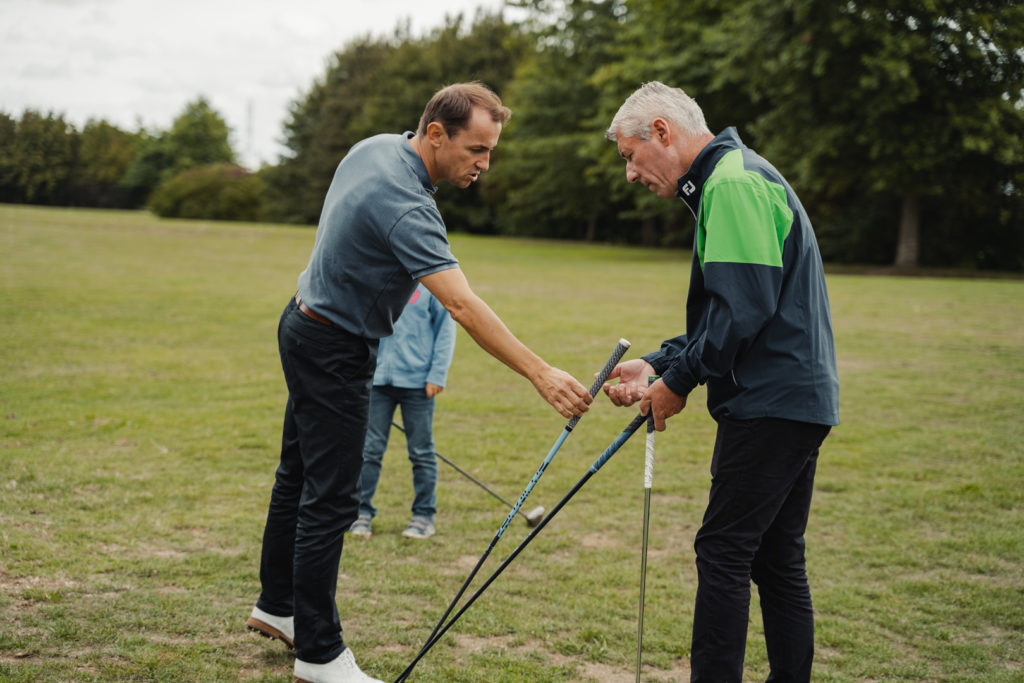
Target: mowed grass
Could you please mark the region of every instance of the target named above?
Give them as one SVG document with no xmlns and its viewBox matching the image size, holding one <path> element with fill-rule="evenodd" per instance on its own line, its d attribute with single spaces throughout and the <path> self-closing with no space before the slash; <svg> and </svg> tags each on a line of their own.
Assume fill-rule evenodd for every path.
<svg viewBox="0 0 1024 683">
<path fill-rule="evenodd" d="M 313 230 L 282 226 L 162 221 L 146 214 L 0 207 L 0 681 L 289 681 L 292 658 L 282 647 L 245 631 L 244 620 L 257 596 L 261 534 L 276 462 L 285 391 L 276 350 L 276 323 L 312 248 Z M 842 421 L 823 447 L 807 540 L 809 568 L 817 615 L 816 681 L 1020 681 L 1024 679 L 1024 287 L 1020 280 L 897 278 L 834 274 L 828 276 L 840 366 Z M 416 681 L 633 681 L 642 527 L 642 439 L 638 435 L 586 484 L 416 668 Z M 519 337 L 548 360 L 588 384 L 621 336 L 634 343 L 626 358 L 638 357 L 681 330 L 689 267 L 687 252 L 451 236 L 469 280 Z M 384 464 L 373 539 L 345 542 L 337 599 L 347 642 L 367 672 L 392 681 L 413 656 L 503 521 L 508 508 L 440 462 L 438 535 L 424 543 L 401 538 L 413 496 L 403 436 L 396 431 Z M 714 429 L 700 389 L 657 440 L 645 614 L 644 681 L 686 681 L 695 580 L 692 543 L 706 501 Z M 518 496 L 565 425 L 524 380 L 478 349 L 461 329 L 448 387 L 438 400 L 436 448 L 510 500 Z M 634 414 L 600 399 L 573 432 L 523 507 L 554 506 Z M 752 600 L 746 679 L 765 680 L 767 668 L 755 589 Z M 519 518 L 504 535 L 471 590 L 507 556 L 529 531 Z"/>
</svg>

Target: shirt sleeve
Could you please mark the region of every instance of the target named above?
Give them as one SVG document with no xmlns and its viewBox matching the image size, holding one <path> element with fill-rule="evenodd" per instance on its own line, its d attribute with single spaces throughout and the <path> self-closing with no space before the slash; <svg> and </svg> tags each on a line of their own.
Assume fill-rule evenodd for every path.
<svg viewBox="0 0 1024 683">
<path fill-rule="evenodd" d="M 414 280 L 430 274 L 457 267 L 458 262 L 451 251 L 443 221 L 436 207 L 421 206 L 409 211 L 401 216 L 392 228 L 388 236 L 393 252 L 402 265 Z"/>
<path fill-rule="evenodd" d="M 448 372 L 453 358 L 456 336 L 456 325 L 450 314 L 434 296 L 430 295 L 429 305 L 430 317 L 430 322 L 434 338 L 433 352 L 426 382 L 442 387 L 446 385 Z"/>
</svg>

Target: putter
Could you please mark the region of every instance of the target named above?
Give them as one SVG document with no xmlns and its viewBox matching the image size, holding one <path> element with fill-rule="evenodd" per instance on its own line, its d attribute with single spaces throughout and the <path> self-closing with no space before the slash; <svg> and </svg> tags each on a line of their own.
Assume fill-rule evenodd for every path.
<svg viewBox="0 0 1024 683">
<path fill-rule="evenodd" d="M 444 462 L 461 474 L 510 508 L 514 508 L 514 505 L 496 493 L 480 481 L 441 454 L 435 451 L 435 455 Z M 516 511 L 519 515 L 523 517 L 529 527 L 535 527 L 543 517 L 546 509 L 542 506 L 537 506 L 529 512 L 524 514 L 520 509 Z M 392 420 L 392 426 L 405 434 L 404 428 Z"/>
<path fill-rule="evenodd" d="M 644 472 L 644 502 L 640 585 L 638 623 L 637 630 L 637 648 L 636 683 L 641 682 L 643 628 L 645 601 L 645 587 L 647 563 L 650 503 L 653 476 L 655 433 L 653 411 L 649 411 L 646 428 Z M 648 380 L 648 387 L 656 380 L 657 376 L 650 376 Z"/>
<path fill-rule="evenodd" d="M 394 683 L 401 683 L 410 675 L 414 667 L 507 567 L 598 470 L 603 466 L 639 428 L 648 419 L 642 415 L 637 415 L 595 461 L 581 478 L 572 488 L 554 507 L 492 574 L 448 621 L 439 626 L 404 671 L 396 678 Z"/>
<path fill-rule="evenodd" d="M 569 421 L 542 462 L 484 552 L 431 632 L 423 647 L 437 636 L 439 630 L 467 589 L 469 585 L 498 542 L 516 514 L 560 448 L 581 418 L 575 415 Z M 595 396 L 614 368 L 631 345 L 626 339 L 621 337 L 608 360 L 596 377 L 589 390 L 591 397 Z"/>
</svg>

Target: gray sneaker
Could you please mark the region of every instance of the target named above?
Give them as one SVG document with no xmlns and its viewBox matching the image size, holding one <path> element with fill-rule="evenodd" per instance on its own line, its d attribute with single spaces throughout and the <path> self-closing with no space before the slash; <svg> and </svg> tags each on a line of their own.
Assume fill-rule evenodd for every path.
<svg viewBox="0 0 1024 683">
<path fill-rule="evenodd" d="M 435 529 L 432 521 L 424 517 L 418 516 L 413 516 L 407 527 L 402 533 L 403 537 L 417 539 L 425 539 L 435 534 Z"/>
<path fill-rule="evenodd" d="M 368 515 L 361 514 L 351 526 L 349 530 L 350 534 L 354 537 L 370 538 L 372 535 L 372 529 L 371 524 L 372 518 Z"/>
</svg>

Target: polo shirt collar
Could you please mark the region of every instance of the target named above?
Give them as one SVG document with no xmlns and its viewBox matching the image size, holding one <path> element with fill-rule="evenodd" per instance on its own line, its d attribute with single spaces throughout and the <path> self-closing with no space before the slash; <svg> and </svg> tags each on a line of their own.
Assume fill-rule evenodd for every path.
<svg viewBox="0 0 1024 683">
<path fill-rule="evenodd" d="M 401 152 L 402 156 L 416 174 L 425 189 L 432 194 L 438 190 L 437 186 L 433 184 L 422 159 L 416 151 L 408 142 L 415 136 L 415 132 L 406 131 L 402 137 Z"/>
</svg>

